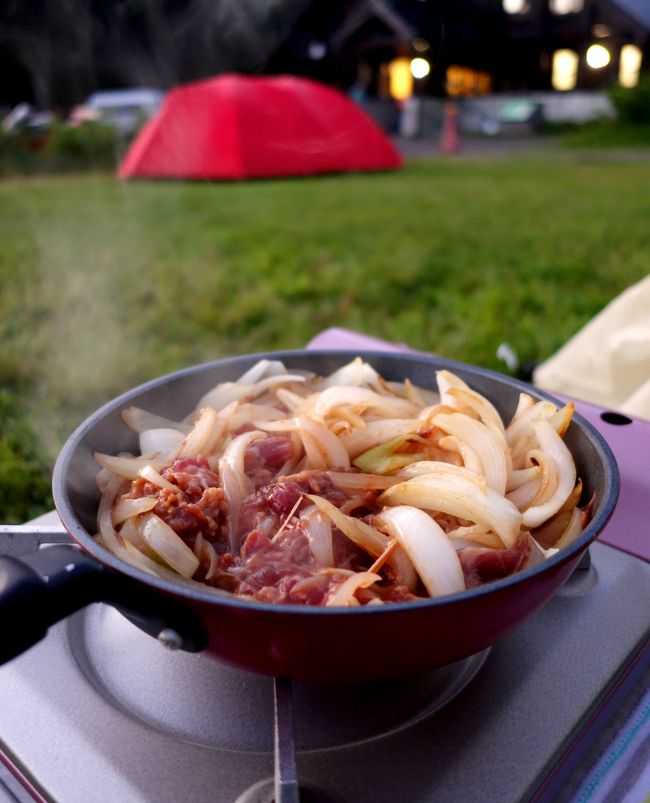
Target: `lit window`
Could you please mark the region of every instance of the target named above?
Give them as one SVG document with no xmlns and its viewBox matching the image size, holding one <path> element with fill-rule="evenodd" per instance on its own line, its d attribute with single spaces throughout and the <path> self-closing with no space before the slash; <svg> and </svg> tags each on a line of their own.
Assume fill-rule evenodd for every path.
<svg viewBox="0 0 650 803">
<path fill-rule="evenodd" d="M 526 13 L 529 9 L 529 4 L 528 0 L 502 0 L 503 10 L 509 14 L 519 14 Z"/>
<path fill-rule="evenodd" d="M 467 97 L 484 94 L 489 94 L 492 89 L 492 77 L 487 73 L 456 65 L 452 65 L 447 69 L 446 76 L 446 87 L 448 95 L 455 97 Z"/>
<path fill-rule="evenodd" d="M 571 50 L 565 49 L 559 49 L 553 54 L 552 71 L 552 85 L 554 89 L 561 91 L 569 91 L 575 88 L 577 81 L 579 58 L 577 53 Z"/>
<path fill-rule="evenodd" d="M 562 15 L 581 12 L 584 6 L 584 0 L 549 0 L 549 7 L 551 12 L 558 15 Z"/>
<path fill-rule="evenodd" d="M 642 60 L 642 52 L 636 45 L 625 45 L 621 48 L 619 67 L 619 82 L 623 87 L 632 88 L 638 84 Z"/>
<path fill-rule="evenodd" d="M 611 55 L 608 49 L 602 45 L 598 44 L 594 44 L 587 49 L 586 60 L 589 67 L 593 69 L 601 69 L 607 66 L 611 60 Z"/>
<path fill-rule="evenodd" d="M 398 58 L 393 60 L 388 64 L 389 80 L 389 91 L 392 98 L 399 101 L 405 100 L 411 96 L 413 91 L 413 76 L 411 72 L 410 60 L 406 58 Z"/>
</svg>

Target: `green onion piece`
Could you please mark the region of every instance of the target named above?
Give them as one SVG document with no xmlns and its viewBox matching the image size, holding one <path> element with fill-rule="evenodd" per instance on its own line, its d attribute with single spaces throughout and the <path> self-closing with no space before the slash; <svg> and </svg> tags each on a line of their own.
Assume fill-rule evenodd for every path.
<svg viewBox="0 0 650 803">
<path fill-rule="evenodd" d="M 368 450 L 354 459 L 353 464 L 363 472 L 383 475 L 399 469 L 411 463 L 425 459 L 425 454 L 421 452 L 413 453 L 396 453 L 406 442 L 414 442 L 425 443 L 424 439 L 412 432 L 394 437 Z"/>
</svg>

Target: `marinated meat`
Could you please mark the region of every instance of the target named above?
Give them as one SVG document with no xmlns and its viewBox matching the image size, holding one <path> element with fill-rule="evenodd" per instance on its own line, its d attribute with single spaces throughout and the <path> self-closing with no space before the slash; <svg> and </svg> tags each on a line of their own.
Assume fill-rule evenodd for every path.
<svg viewBox="0 0 650 803">
<path fill-rule="evenodd" d="M 467 547 L 458 553 L 465 578 L 467 589 L 509 576 L 522 568 L 531 550 L 530 538 L 527 533 L 522 533 L 517 539 L 513 547 L 508 549 L 493 549 L 477 547 Z"/>
</svg>

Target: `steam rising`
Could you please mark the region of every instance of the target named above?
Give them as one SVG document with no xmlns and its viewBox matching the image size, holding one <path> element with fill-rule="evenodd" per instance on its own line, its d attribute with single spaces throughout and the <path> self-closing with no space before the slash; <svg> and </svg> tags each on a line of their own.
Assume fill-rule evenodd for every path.
<svg viewBox="0 0 650 803">
<path fill-rule="evenodd" d="M 164 4 L 150 0 L 112 0 L 91 5 L 87 0 L 44 0 L 36 13 L 30 3 L 10 3 L 0 10 L 0 46 L 16 63 L 18 72 L 25 72 L 37 105 L 44 109 L 70 106 L 81 102 L 92 91 L 100 87 L 151 86 L 163 89 L 226 71 L 256 72 L 261 70 L 307 2 L 303 0 L 176 0 Z"/>
</svg>

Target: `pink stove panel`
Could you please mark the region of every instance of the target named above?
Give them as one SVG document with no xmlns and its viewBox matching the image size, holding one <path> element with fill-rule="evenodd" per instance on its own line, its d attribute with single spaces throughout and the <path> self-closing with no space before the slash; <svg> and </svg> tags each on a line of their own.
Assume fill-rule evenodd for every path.
<svg viewBox="0 0 650 803">
<path fill-rule="evenodd" d="M 650 422 L 622 415 L 576 399 L 576 410 L 602 434 L 615 455 L 621 475 L 621 482 L 619 498 L 612 517 L 599 537 L 601 541 L 650 562 L 650 524 L 648 500 L 650 496 Z"/>
</svg>

